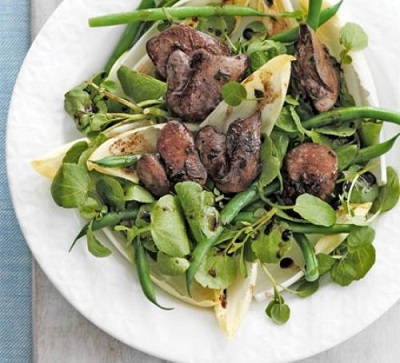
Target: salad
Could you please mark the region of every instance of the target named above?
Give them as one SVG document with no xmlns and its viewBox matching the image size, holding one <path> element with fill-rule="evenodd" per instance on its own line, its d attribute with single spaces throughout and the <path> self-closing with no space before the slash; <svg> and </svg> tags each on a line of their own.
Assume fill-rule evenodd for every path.
<svg viewBox="0 0 400 363">
<path fill-rule="evenodd" d="M 253 297 L 267 300 L 265 314 L 280 325 L 289 320 L 290 310 L 283 297 L 290 292 L 304 298 L 317 291 L 322 277 L 329 276 L 333 283 L 345 286 L 364 277 L 375 263 L 374 230 L 371 224 L 375 217 L 396 205 L 399 195 L 399 181 L 393 169 L 385 169 L 378 159 L 392 148 L 397 136 L 384 142 L 380 136 L 382 121 L 400 123 L 400 115 L 391 111 L 368 107 L 361 87 L 352 82 L 357 74 L 358 51 L 367 46 L 367 37 L 358 25 L 350 23 L 341 27 L 335 18 L 342 2 L 321 9 L 320 0 L 307 3 L 235 1 L 230 5 L 213 5 L 200 1 L 181 1 L 171 4 L 143 1 L 136 12 L 89 19 L 92 26 L 130 23 L 105 68 L 65 94 L 65 108 L 83 137 L 34 162 L 35 169 L 52 180 L 51 191 L 54 201 L 63 208 L 76 208 L 87 222 L 71 245 L 86 237 L 88 249 L 96 257 L 106 257 L 112 252 L 96 238 L 96 231 L 104 230 L 112 243 L 131 261 L 137 272 L 143 292 L 150 301 L 164 309 L 173 308 L 157 301 L 155 285 L 191 304 L 214 309 L 219 325 L 229 336 L 235 333 Z"/>
</svg>

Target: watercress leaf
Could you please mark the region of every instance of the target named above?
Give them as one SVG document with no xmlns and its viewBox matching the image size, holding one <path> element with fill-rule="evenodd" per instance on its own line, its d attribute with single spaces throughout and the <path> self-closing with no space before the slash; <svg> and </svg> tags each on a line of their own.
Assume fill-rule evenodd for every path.
<svg viewBox="0 0 400 363">
<path fill-rule="evenodd" d="M 251 71 L 254 72 L 270 60 L 275 57 L 281 54 L 286 54 L 287 50 L 285 46 L 281 43 L 270 40 L 267 40 L 254 38 L 250 41 L 246 52 L 250 57 L 250 63 Z"/>
<path fill-rule="evenodd" d="M 286 155 L 289 143 L 289 138 L 287 134 L 283 132 L 281 132 L 277 130 L 273 130 L 270 135 L 273 145 L 273 155 L 275 155 L 281 163 Z"/>
<path fill-rule="evenodd" d="M 64 157 L 63 160 L 64 163 L 78 163 L 80 158 L 81 154 L 88 149 L 88 143 L 85 141 L 82 141 L 75 143 L 67 152 Z"/>
<path fill-rule="evenodd" d="M 343 286 L 348 286 L 352 281 L 359 280 L 364 277 L 371 268 L 375 262 L 375 247 L 371 244 L 363 244 L 355 249 L 345 254 L 341 260 L 331 268 L 331 276 L 333 281 Z"/>
<path fill-rule="evenodd" d="M 335 151 L 338 158 L 338 166 L 339 170 L 343 170 L 349 166 L 352 162 L 356 156 L 359 150 L 358 146 L 354 144 L 350 144 L 348 145 L 342 145 L 338 147 L 335 148 Z"/>
<path fill-rule="evenodd" d="M 125 94 L 133 99 L 137 102 L 141 102 L 147 100 L 155 100 L 160 98 L 164 96 L 167 89 L 166 83 L 156 79 L 155 78 L 140 72 L 134 71 L 129 68 L 125 66 L 121 66 L 116 73 L 121 84 L 121 86 Z"/>
<path fill-rule="evenodd" d="M 271 314 L 272 307 L 276 304 L 278 303 L 274 300 L 271 300 L 268 304 L 265 310 L 266 315 L 271 318 L 272 315 Z"/>
<path fill-rule="evenodd" d="M 100 243 L 100 242 L 96 237 L 94 233 L 90 227 L 89 227 L 86 232 L 87 240 L 87 244 L 89 252 L 96 257 L 105 257 L 109 256 L 112 252 L 110 249 Z"/>
<path fill-rule="evenodd" d="M 284 303 L 276 303 L 271 306 L 270 311 L 270 317 L 275 324 L 282 325 L 284 324 L 289 320 L 290 316 L 290 309 L 288 305 Z"/>
<path fill-rule="evenodd" d="M 321 253 L 319 253 L 315 256 L 317 257 L 319 274 L 322 275 L 330 271 L 333 266 L 337 261 L 336 259 L 331 256 L 327 254 Z"/>
<path fill-rule="evenodd" d="M 153 203 L 155 200 L 154 196 L 146 189 L 143 187 L 139 185 L 131 183 L 130 183 L 128 184 L 127 184 L 124 191 L 125 193 L 125 200 L 128 201 L 136 201 L 142 203 Z"/>
<path fill-rule="evenodd" d="M 356 226 L 358 227 L 354 227 L 347 237 L 346 242 L 348 246 L 349 251 L 351 251 L 363 245 L 364 244 L 371 244 L 373 241 L 375 237 L 375 231 L 372 227 L 368 226 Z"/>
<path fill-rule="evenodd" d="M 344 191 L 344 195 L 348 200 L 350 197 L 350 202 L 353 203 L 359 204 L 363 203 L 374 202 L 379 195 L 379 187 L 374 177 L 369 177 L 370 173 L 364 173 L 357 178 L 357 179 L 352 182 L 352 186 L 351 193 L 346 188 L 350 183 L 346 182 L 343 187 Z"/>
<path fill-rule="evenodd" d="M 340 42 L 346 50 L 350 50 L 357 51 L 364 49 L 368 46 L 368 36 L 359 24 L 349 22 L 344 25 L 340 31 Z"/>
<path fill-rule="evenodd" d="M 99 203 L 97 199 L 90 197 L 88 197 L 84 203 L 79 207 L 79 211 L 81 216 L 86 219 L 92 219 L 96 217 L 102 210 L 103 209 L 101 204 Z"/>
<path fill-rule="evenodd" d="M 379 188 L 379 193 L 378 197 L 375 201 L 371 209 L 372 212 L 378 212 L 376 211 L 385 212 L 391 210 L 398 202 L 400 193 L 400 189 L 399 180 L 398 176 L 396 172 L 392 167 L 387 167 L 387 183 Z"/>
<path fill-rule="evenodd" d="M 278 175 L 280 171 L 281 161 L 275 156 L 273 156 L 273 146 L 272 139 L 268 135 L 264 135 L 264 139 L 261 146 L 260 155 L 262 170 L 258 183 L 259 184 L 259 188 L 263 188 L 274 180 Z"/>
<path fill-rule="evenodd" d="M 251 71 L 254 72 L 256 71 L 269 61 L 271 59 L 268 53 L 269 52 L 261 51 L 256 51 L 251 53 L 250 54 L 250 61 Z"/>
<path fill-rule="evenodd" d="M 200 283 L 204 287 L 215 289 L 226 289 L 233 283 L 236 277 L 236 262 L 235 258 L 220 252 L 215 248 L 211 248 L 208 252 L 205 258 L 201 264 L 195 276 L 196 281 Z"/>
<path fill-rule="evenodd" d="M 171 195 L 165 195 L 156 202 L 151 213 L 151 234 L 155 244 L 160 251 L 170 256 L 177 257 L 183 257 L 189 254 L 190 250 L 190 244 L 188 236 L 186 232 L 184 219 L 178 198 Z"/>
<path fill-rule="evenodd" d="M 109 122 L 110 121 L 110 117 L 104 113 L 97 113 L 90 116 L 90 122 L 89 120 L 91 132 L 97 131 L 101 131 Z M 102 111 L 105 112 L 106 112 L 106 110 Z"/>
<path fill-rule="evenodd" d="M 98 180 L 96 184 L 96 189 L 98 193 L 103 200 L 105 204 L 109 206 L 110 209 L 116 211 L 120 211 L 125 209 L 124 191 L 122 185 L 115 179 L 111 177 L 103 175 Z"/>
<path fill-rule="evenodd" d="M 255 254 L 259 260 L 263 263 L 279 263 L 280 259 L 288 253 L 292 245 L 292 240 L 284 241 L 282 239 L 282 233 L 278 228 L 274 228 L 269 234 L 261 233 L 257 239 L 252 243 L 252 249 Z"/>
<path fill-rule="evenodd" d="M 289 133 L 294 133 L 298 131 L 296 124 L 293 119 L 290 109 L 286 106 L 287 107 L 283 107 L 276 122 L 276 126 L 283 131 L 285 131 Z"/>
<path fill-rule="evenodd" d="M 106 90 L 111 93 L 113 93 L 117 92 L 118 88 L 117 84 L 116 82 L 109 79 L 107 79 L 102 82 L 101 83 L 101 87 L 102 87 Z"/>
<path fill-rule="evenodd" d="M 77 208 L 84 204 L 86 200 L 89 188 L 90 180 L 87 170 L 83 167 L 74 163 L 63 163 L 53 179 L 51 187 L 51 194 L 55 203 L 59 206 L 66 208 Z"/>
<path fill-rule="evenodd" d="M 229 82 L 222 86 L 222 95 L 224 100 L 228 105 L 232 106 L 236 106 L 240 105 L 243 100 L 247 98 L 247 92 L 245 87 L 239 83 L 237 82 Z"/>
<path fill-rule="evenodd" d="M 297 128 L 298 132 L 302 135 L 307 134 L 308 131 L 303 127 L 299 113 L 298 113 L 296 108 L 292 106 L 290 106 L 289 109 L 293 120 Z"/>
<path fill-rule="evenodd" d="M 354 127 L 350 127 L 347 123 L 339 126 L 336 125 L 334 126 L 326 126 L 322 128 L 317 128 L 315 129 L 318 133 L 331 136 L 344 137 L 349 137 L 353 135 L 356 131 Z"/>
<path fill-rule="evenodd" d="M 324 145 L 330 148 L 333 148 L 333 143 L 331 139 L 329 137 L 319 133 L 314 129 L 312 129 L 312 130 L 308 132 L 308 134 L 311 138 L 313 143 L 316 143 Z"/>
<path fill-rule="evenodd" d="M 214 197 L 212 193 L 204 190 L 203 191 L 201 186 L 197 183 L 188 181 L 175 184 L 175 189 L 187 221 L 190 227 L 191 232 L 197 242 L 201 241 L 212 236 L 219 223 L 219 215 L 218 211 L 214 206 Z"/>
<path fill-rule="evenodd" d="M 300 284 L 296 290 L 298 296 L 304 298 L 310 296 L 316 292 L 319 288 L 319 280 L 316 280 L 311 282 L 307 281 L 304 281 Z"/>
<path fill-rule="evenodd" d="M 189 266 L 189 262 L 186 258 L 174 257 L 169 256 L 162 252 L 158 252 L 157 257 L 157 265 L 161 273 L 164 274 L 174 276 L 183 274 L 187 270 Z"/>
<path fill-rule="evenodd" d="M 310 194 L 305 193 L 301 195 L 296 199 L 296 203 L 293 209 L 296 212 L 302 217 L 312 223 L 312 224 L 324 226 L 328 227 L 334 224 L 336 220 L 336 213 L 334 209 L 327 203 L 321 199 Z"/>
<path fill-rule="evenodd" d="M 65 94 L 64 101 L 64 107 L 67 113 L 76 119 L 82 113 L 88 112 L 92 111 L 93 106 L 92 103 L 91 98 L 88 92 L 86 92 L 86 84 L 82 83 L 69 91 Z"/>
<path fill-rule="evenodd" d="M 226 17 L 214 16 L 212 17 L 199 18 L 198 30 L 211 35 L 218 38 L 225 39 L 226 35 L 230 33 L 233 29 L 235 25 L 236 21 L 234 17 Z"/>
</svg>

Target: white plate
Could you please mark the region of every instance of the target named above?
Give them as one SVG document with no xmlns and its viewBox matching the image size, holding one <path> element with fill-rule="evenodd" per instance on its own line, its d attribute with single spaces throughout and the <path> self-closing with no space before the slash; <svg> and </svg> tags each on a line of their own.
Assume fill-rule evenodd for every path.
<svg viewBox="0 0 400 363">
<path fill-rule="evenodd" d="M 69 302 L 86 317 L 106 332 L 130 346 L 159 357 L 178 362 L 286 362 L 310 356 L 338 344 L 366 327 L 393 305 L 400 296 L 400 286 L 398 282 L 400 254 L 399 206 L 379 219 L 375 245 L 377 249 L 377 263 L 365 279 L 344 288 L 327 283 L 313 297 L 302 299 L 286 296 L 293 314 L 286 326 L 276 326 L 264 316 L 264 303 L 253 303 L 240 330 L 233 339 L 227 340 L 219 329 L 212 311 L 197 309 L 179 302 L 159 292 L 159 299 L 164 305 L 176 307 L 173 311 L 167 312 L 156 308 L 143 297 L 133 269 L 117 252 L 107 259 L 97 259 L 88 254 L 84 243 L 79 243 L 71 253 L 66 252 L 82 223 L 75 212 L 56 207 L 50 196 L 50 184 L 31 169 L 29 161 L 79 136 L 70 120 L 63 111 L 63 94 L 70 88 L 100 69 L 120 33 L 120 28 L 90 29 L 86 26 L 88 17 L 118 10 L 129 10 L 133 2 L 126 0 L 65 0 L 45 26 L 33 45 L 24 63 L 15 88 L 8 121 L 7 160 L 10 186 L 17 216 L 26 239 L 36 259 L 49 278 Z M 386 48 L 380 46 L 376 53 L 371 52 L 374 75 L 379 73 L 378 92 L 393 98 L 384 98 L 386 106 L 396 105 L 395 97 L 390 91 L 390 84 L 397 79 L 382 72 L 396 62 L 395 53 L 386 53 L 386 66 L 381 69 L 377 59 Z M 351 7 L 369 28 L 374 39 L 382 32 L 381 25 L 386 24 L 399 6 L 391 2 L 392 12 L 381 12 L 379 22 L 365 22 L 369 13 L 373 13 L 373 2 L 369 2 L 370 11 L 364 10 L 366 1 L 353 1 Z M 400 162 L 389 156 L 389 162 L 400 172 Z M 395 127 L 388 127 L 387 134 L 394 133 Z"/>
</svg>

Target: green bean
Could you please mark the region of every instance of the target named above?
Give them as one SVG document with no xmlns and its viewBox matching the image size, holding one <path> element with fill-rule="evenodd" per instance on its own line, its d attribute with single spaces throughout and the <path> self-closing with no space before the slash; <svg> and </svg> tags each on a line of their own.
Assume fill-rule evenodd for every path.
<svg viewBox="0 0 400 363">
<path fill-rule="evenodd" d="M 354 227 L 354 225 L 348 224 L 335 224 L 329 227 L 320 226 L 307 223 L 301 223 L 289 221 L 285 219 L 284 222 L 288 229 L 295 233 L 314 234 L 319 234 L 330 235 L 342 233 L 349 233 Z M 233 222 L 244 221 L 250 223 L 256 222 L 259 218 L 255 216 L 253 212 L 241 212 L 234 218 Z M 282 220 L 280 217 L 278 221 Z"/>
<path fill-rule="evenodd" d="M 313 282 L 319 278 L 318 261 L 315 254 L 314 250 L 309 240 L 304 234 L 299 234 L 294 234 L 294 238 L 299 246 L 303 255 L 305 262 L 305 273 L 304 278 L 305 276 L 306 281 Z"/>
<path fill-rule="evenodd" d="M 354 107 L 337 108 L 327 112 L 320 114 L 302 122 L 303 127 L 307 129 L 321 127 L 337 123 L 338 124 L 348 121 L 360 119 L 371 119 L 385 121 L 399 125 L 400 125 L 400 113 L 394 111 L 368 106 L 352 106 Z"/>
<path fill-rule="evenodd" d="M 308 11 L 308 13 L 306 21 L 307 23 L 314 31 L 318 28 L 319 24 L 321 9 L 322 4 L 322 0 L 309 0 Z"/>
<path fill-rule="evenodd" d="M 130 12 L 113 14 L 96 17 L 89 19 L 89 26 L 94 27 L 108 26 L 131 23 L 141 21 L 148 21 L 167 20 L 171 18 L 176 19 L 182 19 L 194 17 L 228 16 L 270 16 L 270 15 L 249 7 L 228 5 L 221 6 L 205 6 L 157 8 L 138 10 Z"/>
<path fill-rule="evenodd" d="M 149 262 L 147 258 L 145 250 L 139 238 L 136 238 L 133 245 L 134 251 L 134 260 L 140 284 L 143 292 L 147 299 L 157 306 L 165 310 L 170 310 L 173 308 L 167 308 L 162 306 L 157 302 L 155 289 L 153 283 L 151 279 Z"/>
<path fill-rule="evenodd" d="M 360 149 L 357 154 L 355 158 L 352 162 L 354 164 L 361 164 L 369 161 L 373 159 L 381 156 L 391 150 L 400 134 L 400 133 L 388 140 L 381 143 Z"/>
<path fill-rule="evenodd" d="M 96 231 L 106 227 L 115 225 L 119 223 L 123 220 L 135 219 L 138 213 L 138 209 L 128 209 L 123 211 L 117 212 L 110 212 L 104 215 L 100 218 L 89 222 L 85 224 L 74 240 L 69 250 L 70 252 L 77 241 L 86 234 L 88 229 L 91 223 L 92 231 Z"/>
<path fill-rule="evenodd" d="M 117 155 L 105 157 L 101 159 L 97 160 L 88 160 L 92 163 L 96 164 L 100 166 L 112 168 L 115 167 L 126 167 L 135 166 L 140 158 L 141 158 L 142 154 L 125 154 L 121 155 Z"/>
<path fill-rule="evenodd" d="M 276 41 L 283 42 L 288 42 L 288 43 L 292 42 L 296 40 L 299 32 L 299 28 L 298 26 L 284 32 L 278 33 L 270 37 L 269 39 Z M 344 0 L 342 0 L 330 7 L 326 8 L 322 10 L 321 11 L 319 19 L 319 26 L 323 25 L 325 23 L 331 19 L 338 11 L 343 1 Z"/>
<path fill-rule="evenodd" d="M 235 195 L 220 212 L 220 221 L 219 225 L 212 236 L 208 238 L 199 239 L 193 251 L 189 267 L 186 273 L 186 279 L 187 289 L 190 295 L 193 279 L 200 265 L 211 247 L 216 241 L 221 234 L 227 224 L 229 224 L 237 215 L 242 209 L 259 199 L 259 192 L 257 183 L 255 183 L 246 190 Z M 266 197 L 279 189 L 279 181 L 274 181 L 264 189 L 264 194 Z"/>
<path fill-rule="evenodd" d="M 342 233 L 349 233 L 355 226 L 351 224 L 335 224 L 329 227 L 320 226 L 307 223 L 299 223 L 285 220 L 285 224 L 286 224 L 288 229 L 295 233 L 316 234 L 332 235 Z"/>
</svg>

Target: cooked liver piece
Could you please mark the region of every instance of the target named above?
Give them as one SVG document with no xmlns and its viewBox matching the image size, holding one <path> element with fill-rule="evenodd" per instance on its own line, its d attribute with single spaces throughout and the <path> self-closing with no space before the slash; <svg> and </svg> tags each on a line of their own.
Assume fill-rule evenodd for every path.
<svg viewBox="0 0 400 363">
<path fill-rule="evenodd" d="M 255 114 L 245 119 L 236 119 L 230 126 L 225 137 L 210 126 L 208 126 L 201 130 L 196 137 L 196 145 L 200 152 L 200 156 L 209 173 L 213 178 L 219 190 L 225 193 L 235 193 L 240 192 L 248 188 L 252 182 L 256 179 L 260 171 L 261 120 L 261 116 L 260 112 L 256 112 Z"/>
<path fill-rule="evenodd" d="M 194 139 L 192 133 L 181 123 L 175 120 L 171 120 L 163 127 L 157 142 L 157 149 L 161 157 L 165 164 L 166 169 L 166 173 L 170 181 L 174 184 L 178 182 L 190 180 L 198 183 L 203 186 L 205 184 L 207 177 L 207 172 L 199 157 L 197 150 L 195 148 Z"/>
<path fill-rule="evenodd" d="M 288 152 L 284 161 L 284 182 L 283 199 L 286 204 L 294 204 L 297 197 L 302 194 L 308 193 L 320 198 L 326 200 L 335 189 L 335 184 L 338 174 L 338 160 L 336 155 L 333 150 L 321 144 L 309 143 L 304 143 L 294 148 Z"/>
<path fill-rule="evenodd" d="M 213 126 L 206 126 L 197 133 L 195 140 L 195 144 L 200 156 L 202 162 L 206 168 L 209 175 L 214 179 L 221 179 L 227 172 L 228 163 L 226 145 L 226 135 L 218 131 Z"/>
<path fill-rule="evenodd" d="M 244 55 L 233 56 L 213 55 L 202 49 L 192 53 L 190 57 L 184 52 L 177 50 L 170 55 L 167 65 L 167 78 L 168 88 L 166 96 L 166 101 L 169 108 L 177 115 L 185 120 L 193 122 L 200 122 L 205 119 L 208 115 L 218 104 L 221 100 L 221 87 L 228 82 L 240 80 L 248 67 L 248 57 Z"/>
<path fill-rule="evenodd" d="M 300 26 L 300 32 L 295 45 L 296 52 L 295 53 L 296 60 L 293 64 L 293 76 L 300 91 L 304 96 L 310 99 L 315 109 L 319 112 L 324 112 L 330 110 L 338 100 L 340 87 L 339 66 L 336 60 L 330 56 L 326 48 L 317 38 L 313 30 L 305 23 Z"/>
<path fill-rule="evenodd" d="M 154 196 L 160 197 L 168 193 L 170 189 L 170 184 L 168 179 L 164 168 L 160 161 L 154 155 L 148 154 L 144 154 L 139 160 L 136 167 L 136 171 L 140 180 L 146 189 L 151 192 Z"/>
<path fill-rule="evenodd" d="M 167 78 L 167 65 L 168 59 L 173 52 L 177 50 L 180 50 L 189 56 L 195 51 L 199 49 L 203 49 L 211 54 L 220 55 L 231 55 L 230 49 L 223 43 L 217 39 L 204 33 L 200 32 L 189 26 L 180 25 L 176 25 L 168 28 L 149 40 L 146 45 L 146 49 L 149 56 L 159 73 L 163 78 Z"/>
</svg>

